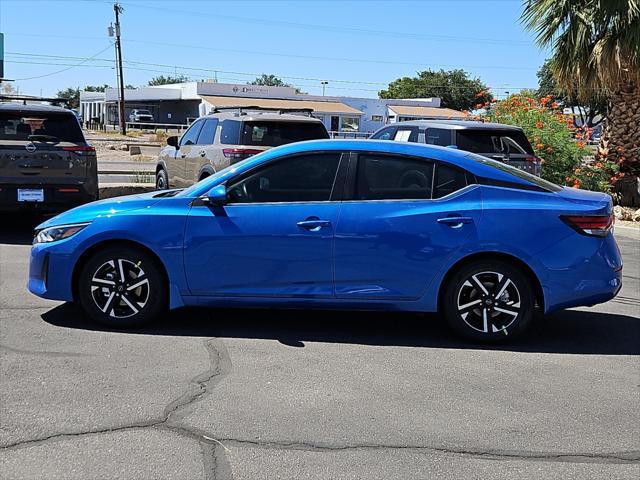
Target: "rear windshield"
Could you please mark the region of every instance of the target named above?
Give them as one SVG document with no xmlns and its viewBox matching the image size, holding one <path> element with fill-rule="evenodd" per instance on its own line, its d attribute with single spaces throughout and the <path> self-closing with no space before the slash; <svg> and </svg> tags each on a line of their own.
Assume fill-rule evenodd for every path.
<svg viewBox="0 0 640 480">
<path fill-rule="evenodd" d="M 323 124 L 316 122 L 292 122 L 253 121 L 253 122 L 244 122 L 240 144 L 244 145 L 267 146 L 277 146 L 300 141 L 329 138 L 328 134 Z"/>
<path fill-rule="evenodd" d="M 558 192 L 562 190 L 562 187 L 536 176 L 522 170 L 498 161 L 492 160 L 486 157 L 479 155 L 468 155 L 472 159 L 497 169 L 508 173 L 533 184 L 541 188 L 550 192 Z"/>
<path fill-rule="evenodd" d="M 0 140 L 45 141 L 52 141 L 81 143 L 85 142 L 80 126 L 76 117 L 70 113 L 51 113 L 20 111 L 0 111 Z"/>
<path fill-rule="evenodd" d="M 456 133 L 456 143 L 459 149 L 475 153 L 485 154 L 489 153 L 504 154 L 522 154 L 533 155 L 534 153 L 530 144 L 523 132 L 516 130 L 458 130 Z"/>
</svg>

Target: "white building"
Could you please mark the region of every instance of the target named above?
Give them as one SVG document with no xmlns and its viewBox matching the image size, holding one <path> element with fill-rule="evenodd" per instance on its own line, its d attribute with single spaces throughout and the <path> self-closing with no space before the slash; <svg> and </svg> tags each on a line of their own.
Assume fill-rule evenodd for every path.
<svg viewBox="0 0 640 480">
<path fill-rule="evenodd" d="M 125 110 L 127 117 L 133 109 L 150 109 L 156 124 L 187 125 L 199 116 L 209 113 L 215 108 L 234 106 L 282 109 L 296 108 L 313 110 L 313 115 L 322 120 L 328 130 L 336 132 L 373 132 L 387 123 L 416 119 L 465 119 L 465 113 L 440 107 L 440 98 L 408 99 L 386 99 L 320 96 L 297 93 L 295 88 L 207 82 L 189 82 L 125 90 Z M 108 125 L 118 125 L 118 89 L 107 89 L 104 93 L 80 92 L 80 110 L 85 121 Z"/>
</svg>

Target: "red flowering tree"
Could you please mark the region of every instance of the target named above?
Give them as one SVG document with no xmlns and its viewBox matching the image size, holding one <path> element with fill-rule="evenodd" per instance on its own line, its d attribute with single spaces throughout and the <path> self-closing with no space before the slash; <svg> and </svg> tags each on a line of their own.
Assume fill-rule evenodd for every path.
<svg viewBox="0 0 640 480">
<path fill-rule="evenodd" d="M 494 103 L 486 103 L 482 106 L 487 109 L 486 118 L 494 122 L 515 125 L 521 127 L 532 145 L 535 153 L 542 161 L 542 177 L 557 184 L 598 191 L 608 192 L 619 177 L 617 165 L 603 157 L 590 161 L 594 152 L 587 148 L 586 143 L 591 133 L 590 128 L 576 129 L 572 117 L 564 114 L 557 104 L 549 97 L 543 97 L 539 100 L 521 95 L 513 95 L 504 100 Z"/>
</svg>

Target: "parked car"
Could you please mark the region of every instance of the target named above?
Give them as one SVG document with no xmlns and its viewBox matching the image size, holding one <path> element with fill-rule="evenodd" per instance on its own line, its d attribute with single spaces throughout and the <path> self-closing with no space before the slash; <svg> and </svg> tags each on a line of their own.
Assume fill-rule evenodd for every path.
<svg viewBox="0 0 640 480">
<path fill-rule="evenodd" d="M 541 164 L 540 160 L 536 157 L 530 143 L 521 128 L 509 125 L 475 121 L 433 120 L 418 120 L 414 121 L 400 122 L 381 128 L 369 138 L 383 140 L 391 140 L 422 143 L 456 148 L 478 154 L 510 165 L 536 175 L 540 176 Z"/>
<path fill-rule="evenodd" d="M 458 150 L 400 142 L 342 140 L 300 142 L 275 148 L 222 170 L 187 189 L 155 192 L 96 202 L 59 215 L 37 227 L 31 254 L 29 291 L 44 298 L 78 302 L 92 319 L 114 327 L 137 325 L 151 321 L 166 309 L 184 306 L 277 306 L 310 308 L 371 309 L 440 312 L 456 331 L 474 340 L 494 342 L 515 337 L 530 325 L 535 308 L 547 313 L 560 309 L 604 302 L 614 297 L 622 286 L 622 260 L 612 233 L 612 202 L 609 195 L 559 186 L 499 162 Z"/>
<path fill-rule="evenodd" d="M 44 105 L 25 105 L 13 103 L 0 104 L 0 210 L 7 211 L 26 209 L 41 211 L 59 211 L 97 199 L 98 189 L 97 163 L 95 149 L 87 143 L 75 115 L 69 110 L 59 107 Z"/>
<path fill-rule="evenodd" d="M 161 150 L 156 169 L 156 188 L 160 190 L 172 187 L 187 187 L 232 164 L 273 147 L 300 141 L 329 138 L 328 132 L 321 121 L 313 117 L 290 113 L 266 112 L 255 111 L 249 112 L 235 110 L 219 112 L 204 116 L 195 121 L 180 139 L 170 136 L 167 141 L 168 146 Z"/>
<path fill-rule="evenodd" d="M 154 118 L 150 111 L 145 109 L 134 109 L 129 115 L 129 122 L 134 123 L 140 122 L 141 123 L 154 123 Z"/>
</svg>

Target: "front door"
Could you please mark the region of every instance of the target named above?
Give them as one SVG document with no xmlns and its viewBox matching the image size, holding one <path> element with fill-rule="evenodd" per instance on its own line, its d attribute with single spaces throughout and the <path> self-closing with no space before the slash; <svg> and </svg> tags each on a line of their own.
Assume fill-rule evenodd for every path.
<svg viewBox="0 0 640 480">
<path fill-rule="evenodd" d="M 171 183 L 178 187 L 187 187 L 194 183 L 187 170 L 187 164 L 198 161 L 195 159 L 200 158 L 201 147 L 197 145 L 199 134 L 204 124 L 204 120 L 198 120 L 191 125 L 181 138 L 175 156 L 175 161 L 169 166 Z"/>
<path fill-rule="evenodd" d="M 431 280 L 446 263 L 448 257 L 475 234 L 481 210 L 479 189 L 467 185 L 466 173 L 445 163 L 436 163 L 420 158 L 373 154 L 359 154 L 351 200 L 343 203 L 336 232 L 335 263 L 336 297 L 351 299 L 388 299 L 413 300 L 422 297 Z"/>
<path fill-rule="evenodd" d="M 326 152 L 291 156 L 275 160 L 227 182 L 228 202 L 224 207 L 193 206 L 188 219 L 185 234 L 185 268 L 190 291 L 193 295 L 309 297 L 330 297 L 334 296 L 332 264 L 334 233 L 341 202 L 331 201 L 332 189 L 340 161 L 340 153 Z"/>
</svg>

